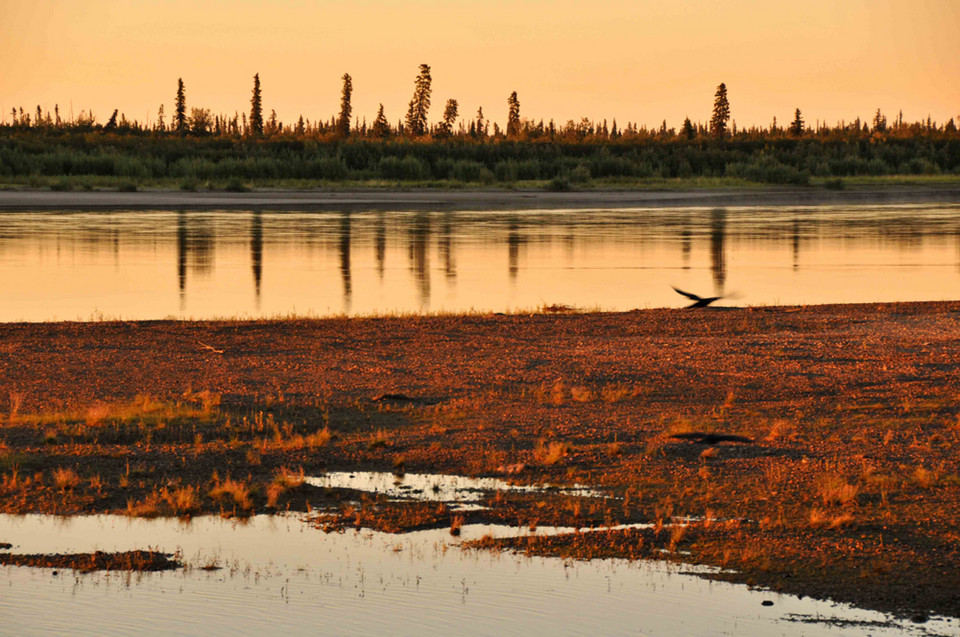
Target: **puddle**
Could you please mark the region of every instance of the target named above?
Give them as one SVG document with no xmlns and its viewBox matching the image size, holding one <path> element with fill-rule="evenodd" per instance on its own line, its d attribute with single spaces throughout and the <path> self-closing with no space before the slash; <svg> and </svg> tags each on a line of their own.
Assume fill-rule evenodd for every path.
<svg viewBox="0 0 960 637">
<path fill-rule="evenodd" d="M 519 485 L 495 478 L 471 478 L 463 476 L 436 474 L 407 474 L 399 476 L 386 472 L 329 472 L 323 475 L 305 478 L 306 483 L 316 487 L 345 488 L 380 494 L 390 498 L 442 502 L 447 504 L 454 510 L 479 509 L 483 497 L 497 491 L 507 491 L 529 493 L 558 493 L 570 496 L 591 497 L 605 497 L 599 491 L 580 485 L 560 488 L 547 485 Z"/>
<path fill-rule="evenodd" d="M 524 529 L 467 524 L 459 541 L 443 529 L 395 535 L 366 531 L 327 534 L 312 528 L 298 515 L 256 516 L 247 521 L 200 517 L 187 523 L 172 519 L 143 520 L 112 516 L 53 517 L 0 515 L 0 538 L 13 544 L 13 552 L 58 552 L 115 551 L 149 547 L 182 554 L 189 567 L 180 571 L 137 574 L 100 573 L 81 575 L 65 571 L 54 577 L 49 569 L 0 567 L 0 632 L 11 634 L 164 634 L 307 634 L 392 635 L 457 634 L 708 635 L 846 635 L 957 634 L 957 622 L 932 620 L 926 624 L 892 623 L 880 613 L 748 589 L 744 586 L 708 581 L 691 574 L 697 569 L 649 561 L 600 560 L 581 562 L 461 549 L 456 543 L 488 534 L 524 534 Z M 797 622 L 797 617 L 835 622 L 831 625 Z"/>
</svg>

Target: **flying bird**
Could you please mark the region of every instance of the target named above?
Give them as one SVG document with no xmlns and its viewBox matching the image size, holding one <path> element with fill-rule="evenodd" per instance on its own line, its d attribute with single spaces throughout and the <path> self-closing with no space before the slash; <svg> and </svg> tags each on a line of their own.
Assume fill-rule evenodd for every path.
<svg viewBox="0 0 960 637">
<path fill-rule="evenodd" d="M 679 289 L 674 286 L 670 286 L 678 293 L 694 301 L 694 302 L 686 308 L 700 308 L 709 306 L 712 303 L 723 298 L 722 296 L 710 297 L 701 297 L 695 294 L 684 291 Z"/>
<path fill-rule="evenodd" d="M 674 434 L 668 437 L 675 439 L 688 440 L 691 442 L 698 444 L 715 445 L 724 442 L 752 443 L 754 441 L 747 437 L 730 434 L 724 434 L 697 432 L 684 433 Z"/>
</svg>

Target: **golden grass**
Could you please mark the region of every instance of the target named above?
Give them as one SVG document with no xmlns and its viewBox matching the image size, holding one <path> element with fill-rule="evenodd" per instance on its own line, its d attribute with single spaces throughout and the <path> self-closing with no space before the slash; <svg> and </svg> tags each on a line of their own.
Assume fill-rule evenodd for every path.
<svg viewBox="0 0 960 637">
<path fill-rule="evenodd" d="M 152 518 L 161 515 L 161 508 L 162 500 L 160 494 L 156 493 L 151 493 L 143 500 L 139 502 L 132 500 L 128 500 L 127 506 L 126 515 L 132 517 L 137 517 Z"/>
<path fill-rule="evenodd" d="M 161 490 L 160 496 L 170 507 L 174 513 L 179 516 L 183 516 L 191 514 L 195 512 L 199 509 L 199 500 L 197 488 L 189 487 L 181 487 L 171 492 L 165 488 Z"/>
<path fill-rule="evenodd" d="M 228 478 L 222 482 L 218 482 L 209 490 L 208 495 L 214 500 L 227 505 L 231 504 L 245 512 L 252 510 L 253 506 L 250 496 L 250 492 L 249 487 L 245 484 Z"/>
<path fill-rule="evenodd" d="M 555 441 L 547 442 L 541 439 L 534 450 L 534 458 L 541 464 L 550 466 L 559 463 L 568 453 L 570 449 L 566 443 Z"/>
<path fill-rule="evenodd" d="M 856 501 L 860 488 L 858 485 L 851 484 L 841 475 L 834 473 L 830 473 L 821 477 L 817 482 L 817 494 L 825 505 L 842 505 L 851 503 Z"/>
<path fill-rule="evenodd" d="M 73 469 L 65 468 L 53 469 L 53 478 L 55 486 L 62 491 L 72 489 L 79 485 L 80 481 L 80 477 Z"/>
</svg>

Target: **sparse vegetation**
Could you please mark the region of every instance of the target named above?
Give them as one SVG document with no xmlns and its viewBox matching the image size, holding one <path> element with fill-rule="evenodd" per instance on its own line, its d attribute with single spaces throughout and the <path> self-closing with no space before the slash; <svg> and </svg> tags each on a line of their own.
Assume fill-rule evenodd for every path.
<svg viewBox="0 0 960 637">
<path fill-rule="evenodd" d="M 244 515 L 287 510 L 321 510 L 317 525 L 330 530 L 363 526 L 392 532 L 500 521 L 525 526 L 594 526 L 644 522 L 653 526 L 636 532 L 596 531 L 579 540 L 531 540 L 520 549 L 582 556 L 659 557 L 730 567 L 739 578 L 806 594 L 826 593 L 864 604 L 904 605 L 919 595 L 937 609 L 950 608 L 944 583 L 960 566 L 952 524 L 958 505 L 957 415 L 951 341 L 955 303 L 744 310 L 712 314 L 660 310 L 621 314 L 478 315 L 278 322 L 24 324 L 0 326 L 18 364 L 0 368 L 0 381 L 18 390 L 0 405 L 0 504 L 5 512 L 117 512 L 135 516 Z M 395 502 L 346 490 L 316 488 L 305 478 L 329 468 L 411 473 L 435 472 L 488 476 L 525 484 L 586 485 L 600 492 L 594 496 L 504 490 L 485 496 L 486 512 L 451 511 L 435 503 Z M 736 433 L 756 442 L 705 444 L 669 436 L 687 432 Z M 441 400 L 390 405 L 370 400 L 384 389 Z M 796 374 L 815 358 L 841 344 L 844 356 L 815 368 L 819 375 Z M 181 342 L 216 343 L 218 365 L 211 369 L 207 350 L 184 351 Z M 248 351 L 250 342 L 271 343 L 270 366 Z M 600 367 L 568 353 L 587 347 L 603 353 Z M 91 361 L 100 361 L 99 384 L 85 383 Z M 60 343 L 56 365 L 42 355 L 48 342 Z M 761 335 L 769 347 L 747 347 Z M 463 334 L 462 340 L 438 339 L 443 334 Z"/>
</svg>

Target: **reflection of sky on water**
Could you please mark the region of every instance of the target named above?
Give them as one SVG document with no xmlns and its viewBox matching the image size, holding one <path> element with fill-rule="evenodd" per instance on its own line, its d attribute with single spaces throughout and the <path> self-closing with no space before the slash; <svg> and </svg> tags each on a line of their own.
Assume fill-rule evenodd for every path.
<svg viewBox="0 0 960 637">
<path fill-rule="evenodd" d="M 186 524 L 174 519 L 143 520 L 111 516 L 0 516 L 0 538 L 13 543 L 17 552 L 116 550 L 153 547 L 166 551 L 180 550 L 191 565 L 217 564 L 221 569 L 136 575 L 106 574 L 75 575 L 63 569 L 55 578 L 50 570 L 0 566 L 0 632 L 7 634 L 200 634 L 489 635 L 493 634 L 656 635 L 806 635 L 828 632 L 832 635 L 901 635 L 925 630 L 950 632 L 951 624 L 935 621 L 918 628 L 906 622 L 890 627 L 832 627 L 783 621 L 789 614 L 875 621 L 886 619 L 881 614 L 704 580 L 663 563 L 608 560 L 578 562 L 461 550 L 446 530 L 395 535 L 367 532 L 325 533 L 301 522 L 296 516 L 258 516 L 246 522 L 201 516 Z M 466 526 L 463 537 L 480 537 L 492 528 Z M 769 598 L 775 606 L 761 606 Z"/>
<path fill-rule="evenodd" d="M 730 294 L 738 305 L 956 299 L 960 273 L 960 206 L 866 206 L 862 207 L 523 211 L 491 212 L 151 212 L 3 213 L 0 229 L 0 284 L 6 292 L 0 321 L 70 319 L 96 316 L 135 318 L 359 314 L 438 311 L 504 311 L 558 304 L 613 310 L 685 305 L 671 285 L 703 295 Z"/>
</svg>

